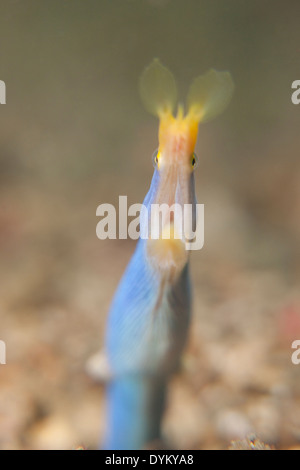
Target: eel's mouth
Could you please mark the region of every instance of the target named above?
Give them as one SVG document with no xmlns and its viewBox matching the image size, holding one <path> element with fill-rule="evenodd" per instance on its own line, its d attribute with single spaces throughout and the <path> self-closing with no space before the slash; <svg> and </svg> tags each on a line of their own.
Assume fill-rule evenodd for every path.
<svg viewBox="0 0 300 470">
<path fill-rule="evenodd" d="M 161 165 L 159 171 L 160 177 L 155 199 L 150 207 L 149 226 L 149 235 L 147 243 L 147 253 L 152 265 L 157 269 L 164 272 L 172 271 L 174 273 L 180 272 L 188 260 L 188 252 L 186 249 L 186 236 L 189 230 L 192 229 L 192 214 L 195 197 L 193 193 L 192 176 L 190 166 L 182 164 L 175 160 L 170 164 Z"/>
</svg>

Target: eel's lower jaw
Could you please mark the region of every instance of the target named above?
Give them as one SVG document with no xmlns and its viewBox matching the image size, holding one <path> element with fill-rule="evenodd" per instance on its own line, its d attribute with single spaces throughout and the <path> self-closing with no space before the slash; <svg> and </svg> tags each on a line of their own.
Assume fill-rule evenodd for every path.
<svg viewBox="0 0 300 470">
<path fill-rule="evenodd" d="M 188 252 L 185 243 L 182 239 L 174 237 L 174 229 L 171 223 L 171 225 L 165 229 L 163 235 L 156 239 L 147 239 L 147 255 L 149 262 L 153 268 L 161 273 L 165 277 L 176 277 L 181 272 L 188 260 Z"/>
</svg>

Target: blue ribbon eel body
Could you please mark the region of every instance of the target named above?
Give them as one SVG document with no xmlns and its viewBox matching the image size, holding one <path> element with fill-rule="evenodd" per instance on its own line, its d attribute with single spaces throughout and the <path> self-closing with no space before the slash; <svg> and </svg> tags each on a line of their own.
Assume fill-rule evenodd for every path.
<svg viewBox="0 0 300 470">
<path fill-rule="evenodd" d="M 229 73 L 212 70 L 199 77 L 192 83 L 188 95 L 186 115 L 180 105 L 175 117 L 173 112 L 177 102 L 177 88 L 172 74 L 156 59 L 142 74 L 140 82 L 140 93 L 146 109 L 159 118 L 159 146 L 153 157 L 154 173 L 149 191 L 145 198 L 140 217 L 140 231 L 146 236 L 141 236 L 116 292 L 109 312 L 106 333 L 106 352 L 111 373 L 111 379 L 107 385 L 106 396 L 107 402 L 106 413 L 107 417 L 106 432 L 102 448 L 117 450 L 142 449 L 161 437 L 162 418 L 166 405 L 167 386 L 171 376 L 178 367 L 187 339 L 191 315 L 191 287 L 189 271 L 189 252 L 186 241 L 186 223 L 193 232 L 196 226 L 196 203 L 194 172 L 196 165 L 195 147 L 199 123 L 209 119 L 221 112 L 229 101 L 233 90 L 233 84 Z M 190 206 L 189 217 L 182 216 L 185 206 Z M 155 218 L 154 210 L 163 206 L 164 210 Z"/>
</svg>

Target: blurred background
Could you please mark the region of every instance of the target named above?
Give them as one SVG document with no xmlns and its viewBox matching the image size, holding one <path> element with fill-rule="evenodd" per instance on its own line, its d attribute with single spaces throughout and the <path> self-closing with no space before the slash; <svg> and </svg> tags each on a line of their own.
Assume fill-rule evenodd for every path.
<svg viewBox="0 0 300 470">
<path fill-rule="evenodd" d="M 175 74 L 183 102 L 191 80 L 210 68 L 231 71 L 236 87 L 232 102 L 223 115 L 200 128 L 197 149 L 199 163 L 196 172 L 198 203 L 205 203 L 205 244 L 203 250 L 192 253 L 191 265 L 194 290 L 194 317 L 181 370 L 171 382 L 163 432 L 176 449 L 221 449 L 253 432 L 275 448 L 300 448 L 300 367 L 291 363 L 291 343 L 300 337 L 300 216 L 300 108 L 291 103 L 291 83 L 299 77 L 300 1 L 256 0 L 44 0 L 2 0 L 0 15 L 0 79 L 6 82 L 8 104 L 0 106 L 0 339 L 6 343 L 7 365 L 0 365 L 0 449 L 70 449 L 80 445 L 95 449 L 104 429 L 104 385 L 94 374 L 102 344 L 107 313 L 115 289 L 136 244 L 129 240 L 98 240 L 96 236 L 96 207 L 102 203 L 117 204 L 119 195 L 127 195 L 129 203 L 142 202 L 149 186 L 153 170 L 151 156 L 157 145 L 157 121 L 143 110 L 138 94 L 137 80 L 145 66 L 156 56 Z"/>
</svg>

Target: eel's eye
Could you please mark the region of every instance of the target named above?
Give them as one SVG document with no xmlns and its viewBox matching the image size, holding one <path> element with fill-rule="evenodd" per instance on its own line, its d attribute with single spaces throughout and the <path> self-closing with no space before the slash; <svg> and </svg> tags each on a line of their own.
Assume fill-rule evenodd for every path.
<svg viewBox="0 0 300 470">
<path fill-rule="evenodd" d="M 157 168 L 158 167 L 159 159 L 159 151 L 157 150 L 153 153 L 152 158 L 152 160 L 154 168 Z"/>
<path fill-rule="evenodd" d="M 195 169 L 197 165 L 198 161 L 198 159 L 195 153 L 193 153 L 192 156 L 191 161 L 191 165 L 193 169 Z"/>
</svg>

